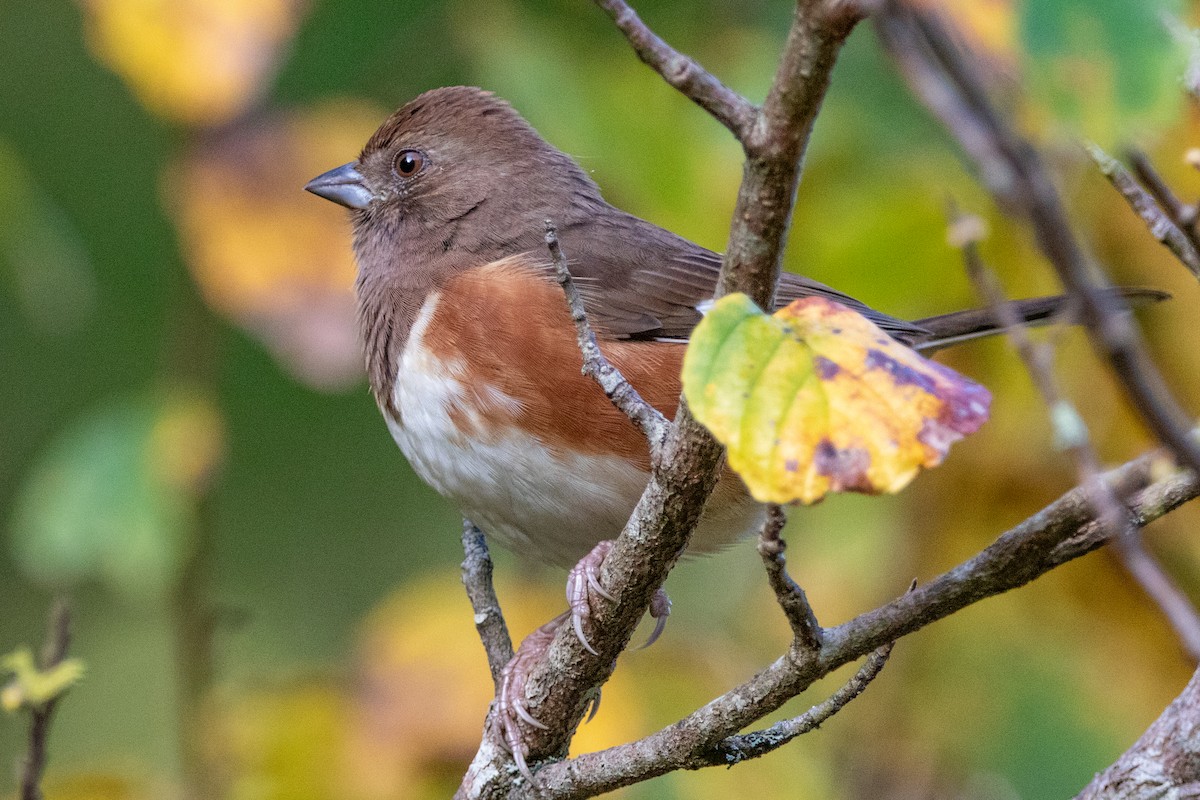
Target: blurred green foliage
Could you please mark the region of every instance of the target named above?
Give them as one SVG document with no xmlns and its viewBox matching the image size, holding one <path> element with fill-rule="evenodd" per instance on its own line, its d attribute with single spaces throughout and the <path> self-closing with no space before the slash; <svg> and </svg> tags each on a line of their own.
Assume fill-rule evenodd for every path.
<svg viewBox="0 0 1200 800">
<path fill-rule="evenodd" d="M 288 232 L 231 226 L 212 211 L 224 195 L 195 181 L 195 166 L 235 164 L 228 199 L 263 189 L 263 207 L 338 220 L 336 210 L 291 188 L 296 146 L 244 159 L 330 100 L 386 110 L 433 86 L 471 82 L 497 91 L 594 175 L 612 202 L 720 250 L 741 174 L 740 152 L 724 130 L 641 66 L 605 16 L 583 0 L 236 2 L 210 4 L 264 26 L 247 51 L 269 65 L 220 117 L 158 116 L 138 102 L 164 74 L 155 58 L 196 58 L 121 18 L 152 0 L 43 0 L 0 7 L 0 196 L 0 588 L 0 652 L 37 641 L 51 594 L 64 589 L 76 599 L 76 654 L 88 664 L 88 678 L 62 705 L 52 739 L 51 798 L 163 797 L 180 781 L 177 583 L 182 565 L 207 554 L 207 596 L 215 607 L 214 685 L 185 724 L 201 728 L 202 757 L 237 798 L 444 796 L 469 756 L 488 694 L 482 658 L 457 581 L 458 516 L 415 478 L 388 437 L 362 382 L 313 389 L 280 356 L 280 331 L 260 323 L 267 310 L 287 321 L 288 358 L 319 357 L 341 305 L 214 307 L 210 249 L 250 241 L 264 256 L 243 266 L 247 286 L 286 286 Z M 901 642 L 884 676 L 841 716 L 783 751 L 735 770 L 674 775 L 625 792 L 635 798 L 752 796 L 1054 798 L 1070 795 L 1135 738 L 1191 672 L 1164 621 L 1103 552 Z M 1062 133 L 1146 145 L 1185 198 L 1200 194 L 1199 177 L 1180 158 L 1200 131 L 1178 85 L 1185 48 L 1160 23 L 1173 3 L 1130 0 L 974 0 L 950 5 L 971 41 L 987 51 L 999 97 L 1049 149 L 1084 235 L 1117 280 L 1172 290 L 1177 299 L 1143 314 L 1151 344 L 1184 399 L 1200 393 L 1194 282 L 1154 241 Z M 787 264 L 894 314 L 921 317 L 976 303 L 944 231 L 947 197 L 990 218 L 985 252 L 1014 295 L 1055 291 L 1026 233 L 994 214 L 935 125 L 909 99 L 864 25 L 845 49 L 807 161 Z M 949 363 L 994 391 L 993 420 L 899 498 L 839 497 L 793 515 L 790 563 L 826 624 L 848 619 L 961 560 L 1074 483 L 1068 462 L 1052 451 L 1045 413 L 1004 343 L 989 341 L 947 354 Z M 676 608 L 665 642 L 625 658 L 586 746 L 613 744 L 669 723 L 779 654 L 788 636 L 751 547 L 683 564 L 669 582 Z M 791 11 L 786 1 L 647 0 L 636 6 L 663 35 L 755 99 L 766 90 Z M 1150 443 L 1077 332 L 1061 345 L 1058 368 L 1108 461 L 1127 458 Z M 498 553 L 502 595 L 520 635 L 558 610 L 561 576 Z M 1195 509 L 1187 508 L 1154 526 L 1149 542 L 1193 596 L 1200 585 Z M 207 16 L 161 13 L 172 36 L 218 43 L 204 58 L 227 58 Z M 120 75 L 99 59 L 112 30 L 123 31 Z M 24 730 L 0 723 L 0 759 L 20 752 Z M 348 230 L 331 223 L 326 244 L 348 253 Z M 844 677 L 835 675 L 787 710 L 794 713 Z M 169 0 L 158 9 L 207 8 L 203 0 Z M 203 93 L 204 63 L 182 73 Z"/>
</svg>

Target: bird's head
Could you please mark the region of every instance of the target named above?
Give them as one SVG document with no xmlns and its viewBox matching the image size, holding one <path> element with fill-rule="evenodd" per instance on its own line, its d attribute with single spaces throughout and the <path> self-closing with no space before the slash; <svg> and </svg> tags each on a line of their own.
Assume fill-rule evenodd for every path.
<svg viewBox="0 0 1200 800">
<path fill-rule="evenodd" d="M 305 189 L 352 210 L 360 259 L 364 240 L 417 237 L 430 243 L 482 247 L 527 228 L 537 236 L 546 217 L 558 217 L 581 198 L 600 200 L 595 185 L 570 158 L 546 142 L 508 103 L 483 90 L 470 87 L 446 87 L 424 93 L 394 112 L 369 139 L 358 159 L 314 178 Z"/>
</svg>

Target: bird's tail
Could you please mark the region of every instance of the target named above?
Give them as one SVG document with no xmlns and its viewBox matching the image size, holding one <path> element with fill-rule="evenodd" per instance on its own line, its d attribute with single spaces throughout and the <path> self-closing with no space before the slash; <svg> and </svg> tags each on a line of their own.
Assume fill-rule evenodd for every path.
<svg viewBox="0 0 1200 800">
<path fill-rule="evenodd" d="M 928 332 L 915 336 L 909 345 L 926 354 L 967 341 L 1000 333 L 1004 328 L 993 309 L 986 308 L 955 312 L 919 320 L 912 323 Z M 1011 301 L 1005 303 L 1026 326 L 1038 326 L 1053 323 L 1069 313 L 1072 299 L 1068 294 Z M 1158 290 L 1143 288 L 1118 287 L 1106 290 L 1110 297 L 1121 298 L 1130 306 L 1146 305 L 1170 298 L 1170 294 Z"/>
</svg>

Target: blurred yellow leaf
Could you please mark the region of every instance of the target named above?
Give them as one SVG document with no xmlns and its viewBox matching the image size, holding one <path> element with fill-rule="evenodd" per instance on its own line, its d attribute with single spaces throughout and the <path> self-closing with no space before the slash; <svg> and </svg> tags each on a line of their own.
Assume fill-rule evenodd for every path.
<svg viewBox="0 0 1200 800">
<path fill-rule="evenodd" d="M 168 174 L 164 187 L 167 205 L 175 218 L 188 264 L 208 304 L 259 337 L 290 372 L 317 388 L 337 389 L 359 380 L 362 370 L 352 289 L 355 271 L 346 219 L 328 212 L 327 204 L 301 190 L 309 178 L 344 161 L 361 146 L 385 114 L 360 102 L 340 101 L 309 110 L 276 115 L 228 131 L 190 154 Z"/>
<path fill-rule="evenodd" d="M 346 697 L 339 688 L 327 682 L 309 680 L 286 686 L 243 693 L 220 704 L 205 729 L 209 732 L 208 750 L 213 774 L 221 776 L 226 783 L 224 796 L 237 800 L 341 800 L 356 796 L 343 788 L 343 745 L 347 731 Z"/>
<path fill-rule="evenodd" d="M 722 297 L 693 333 L 683 365 L 683 389 L 694 414 L 728 449 L 729 462 L 756 498 L 764 502 L 816 502 L 832 491 L 899 492 L 922 467 L 938 465 L 953 442 L 974 431 L 986 420 L 990 397 L 987 390 L 893 340 L 863 316 L 831 300 L 816 296 L 795 301 L 769 318 L 743 294 Z"/>
<path fill-rule="evenodd" d="M 991 55 L 1011 56 L 1016 48 L 1016 16 L 1012 0 L 973 0 L 973 2 L 958 2 L 941 5 L 956 23 Z"/>
<path fill-rule="evenodd" d="M 997 58 L 1006 63 L 1011 61 L 1016 54 L 1017 44 L 1017 16 L 1013 0 L 958 0 L 952 3 L 943 3 L 936 0 L 913 0 L 914 5 L 936 8 L 940 13 L 944 13 L 959 31 L 968 38 L 973 46 L 982 48 L 989 57 Z"/>
<path fill-rule="evenodd" d="M 366 622 L 359 652 L 354 694 L 354 721 L 351 727 L 351 772 L 364 797 L 395 799 L 445 797 L 454 791 L 479 742 L 484 718 L 493 696 L 493 686 L 468 604 L 457 576 L 443 575 L 405 588 L 380 605 Z M 619 670 L 604 688 L 603 702 L 594 721 L 580 727 L 571 749 L 577 753 L 608 747 L 649 731 L 637 683 L 628 670 Z M 535 583 L 498 586 L 507 620 L 514 637 L 520 637 L 563 610 L 563 593 Z"/>
<path fill-rule="evenodd" d="M 0 659 L 0 670 L 13 674 L 12 680 L 0 693 L 0 706 L 10 713 L 22 708 L 38 708 L 60 696 L 80 680 L 84 672 L 83 662 L 75 658 L 65 659 L 51 668 L 39 669 L 29 648 L 21 648 Z"/>
<path fill-rule="evenodd" d="M 213 472 L 221 462 L 225 446 L 223 421 L 218 410 L 208 398 L 198 394 L 179 392 L 164 406 L 154 422 L 147 444 L 147 469 L 159 475 L 164 482 L 181 490 L 196 493 L 202 490 Z"/>
<path fill-rule="evenodd" d="M 142 103 L 160 116 L 190 124 L 209 126 L 227 122 L 249 107 L 265 90 L 283 48 L 295 32 L 305 5 L 301 0 L 78 0 L 87 15 L 89 44 L 96 55 L 128 82 Z"/>
</svg>

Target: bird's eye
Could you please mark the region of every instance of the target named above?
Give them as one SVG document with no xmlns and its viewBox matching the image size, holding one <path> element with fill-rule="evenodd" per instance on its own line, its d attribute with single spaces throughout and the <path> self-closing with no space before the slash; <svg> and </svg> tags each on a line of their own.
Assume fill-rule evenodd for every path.
<svg viewBox="0 0 1200 800">
<path fill-rule="evenodd" d="M 421 153 L 415 150 L 403 150 L 398 154 L 394 163 L 396 173 L 402 177 L 410 177 L 420 171 L 425 163 L 425 156 Z"/>
</svg>

